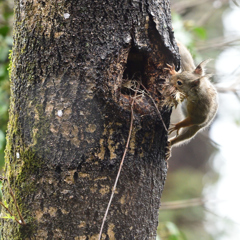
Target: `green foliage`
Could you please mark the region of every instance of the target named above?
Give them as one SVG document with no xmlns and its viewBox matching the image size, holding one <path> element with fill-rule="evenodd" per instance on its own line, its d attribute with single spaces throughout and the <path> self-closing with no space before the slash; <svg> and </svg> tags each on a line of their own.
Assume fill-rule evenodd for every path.
<svg viewBox="0 0 240 240">
<path fill-rule="evenodd" d="M 194 59 L 197 55 L 197 53 L 195 43 L 195 39 L 202 40 L 206 40 L 207 38 L 207 29 L 201 26 L 197 26 L 195 22 L 190 20 L 186 21 L 178 14 L 173 12 L 172 15 L 172 20 L 174 28 L 175 36 L 178 40 L 184 44 L 190 51 Z"/>
<path fill-rule="evenodd" d="M 205 28 L 201 27 L 193 27 L 192 29 L 193 33 L 199 37 L 200 39 L 205 40 L 207 36 L 207 33 Z"/>
<path fill-rule="evenodd" d="M 172 15 L 172 21 L 174 28 L 175 38 L 177 35 L 177 39 L 183 43 L 184 45 L 188 47 L 193 44 L 193 41 L 191 33 L 187 30 L 184 24 L 182 17 L 178 14 L 173 12 Z"/>
<path fill-rule="evenodd" d="M 2 201 L 2 181 L 0 181 L 0 201 Z"/>
<path fill-rule="evenodd" d="M 4 219 L 8 219 L 15 220 L 14 216 L 11 216 L 8 212 L 5 216 L 1 216 L 0 218 Z"/>
<path fill-rule="evenodd" d="M 0 170 L 4 164 L 4 155 L 5 143 L 6 143 L 5 139 L 5 135 L 7 127 L 8 118 L 9 96 L 10 96 L 8 71 L 9 61 L 8 57 L 9 55 L 9 51 L 12 47 L 12 39 L 11 35 L 12 25 L 12 19 L 13 13 L 11 1 L 0 1 Z"/>
<path fill-rule="evenodd" d="M 172 172 L 168 173 L 168 177 L 162 197 L 161 201 L 164 202 L 181 200 L 197 198 L 202 196 L 203 183 L 202 180 L 203 175 L 200 171 L 188 168 L 190 169 L 181 169 L 175 170 L 172 174 Z M 171 210 L 160 210 L 159 215 L 159 225 L 163 225 L 167 222 L 175 223 L 185 234 L 188 233 L 187 236 L 189 236 L 189 229 L 196 231 L 202 227 L 200 222 L 204 219 L 204 211 L 201 205 L 194 207 L 189 207 L 181 209 Z M 160 233 L 161 229 L 157 232 Z M 183 238 L 177 238 L 178 240 Z M 187 181 L 185 180 L 187 176 Z"/>
<path fill-rule="evenodd" d="M 157 234 L 158 232 L 158 239 L 161 240 L 187 240 L 183 233 L 182 233 L 174 223 L 170 222 L 163 222 L 159 224 L 158 227 Z"/>
</svg>

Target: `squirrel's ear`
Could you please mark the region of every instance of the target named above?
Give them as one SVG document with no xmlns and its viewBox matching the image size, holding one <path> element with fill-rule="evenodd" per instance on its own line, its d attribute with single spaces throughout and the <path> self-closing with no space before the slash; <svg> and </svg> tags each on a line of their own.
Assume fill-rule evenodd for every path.
<svg viewBox="0 0 240 240">
<path fill-rule="evenodd" d="M 213 77 L 214 74 L 208 74 L 204 75 L 204 77 L 210 78 Z"/>
<path fill-rule="evenodd" d="M 201 76 L 200 78 L 198 78 L 192 81 L 191 84 L 192 87 L 196 87 L 199 86 L 201 80 Z"/>
<path fill-rule="evenodd" d="M 205 60 L 198 65 L 194 71 L 194 73 L 199 75 L 202 76 L 203 76 L 205 71 L 205 67 L 209 61 L 213 60 L 212 59 L 208 59 L 206 60 Z"/>
</svg>

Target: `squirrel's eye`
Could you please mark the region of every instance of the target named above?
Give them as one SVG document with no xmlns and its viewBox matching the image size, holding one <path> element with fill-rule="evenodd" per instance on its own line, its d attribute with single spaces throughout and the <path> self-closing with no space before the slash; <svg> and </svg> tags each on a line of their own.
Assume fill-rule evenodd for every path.
<svg viewBox="0 0 240 240">
<path fill-rule="evenodd" d="M 182 85 L 182 82 L 181 81 L 177 81 L 177 83 L 178 85 Z"/>
</svg>

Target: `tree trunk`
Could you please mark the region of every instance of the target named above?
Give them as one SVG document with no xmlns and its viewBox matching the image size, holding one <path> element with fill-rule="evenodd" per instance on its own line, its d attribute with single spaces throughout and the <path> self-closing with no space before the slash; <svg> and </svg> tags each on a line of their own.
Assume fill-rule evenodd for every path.
<svg viewBox="0 0 240 240">
<path fill-rule="evenodd" d="M 166 177 L 167 167 L 165 160 L 165 150 L 167 134 L 151 100 L 139 85 L 140 80 L 149 91 L 161 111 L 165 125 L 169 124 L 170 110 L 165 105 L 167 97 L 162 92 L 164 82 L 167 77 L 163 70 L 166 63 L 175 63 L 178 69 L 179 59 L 171 25 L 169 1 L 152 0 L 118 1 L 64 0 L 42 1 L 15 1 L 14 43 L 11 72 L 11 88 L 12 92 L 7 142 L 5 176 L 9 181 L 26 224 L 20 225 L 10 220 L 2 220 L 2 239 L 73 239 L 78 240 L 97 239 L 102 221 L 125 147 L 130 126 L 130 108 L 137 85 L 139 90 L 133 105 L 134 113 L 134 121 L 130 144 L 117 187 L 103 231 L 102 239 L 155 239 L 161 195 Z M 17 217 L 16 209 L 8 189 L 4 184 L 4 199 Z"/>
</svg>

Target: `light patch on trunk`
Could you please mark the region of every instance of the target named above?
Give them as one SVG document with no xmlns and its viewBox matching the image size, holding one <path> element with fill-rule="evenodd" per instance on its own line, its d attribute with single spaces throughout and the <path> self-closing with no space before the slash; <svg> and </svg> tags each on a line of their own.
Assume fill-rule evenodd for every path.
<svg viewBox="0 0 240 240">
<path fill-rule="evenodd" d="M 117 239 L 115 237 L 115 232 L 113 230 L 115 226 L 112 222 L 110 225 L 109 223 L 108 233 L 109 239 L 113 240 Z"/>
</svg>

